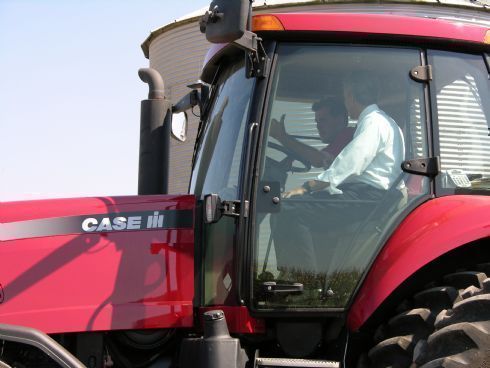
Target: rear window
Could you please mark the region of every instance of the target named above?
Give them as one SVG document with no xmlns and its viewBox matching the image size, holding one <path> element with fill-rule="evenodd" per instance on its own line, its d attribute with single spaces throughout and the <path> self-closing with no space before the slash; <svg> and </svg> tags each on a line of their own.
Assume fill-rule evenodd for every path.
<svg viewBox="0 0 490 368">
<path fill-rule="evenodd" d="M 490 191 L 490 118 L 490 93 L 489 74 L 483 56 L 439 51 L 432 51 L 429 61 L 434 67 L 435 107 L 438 122 L 436 132 L 438 139 L 441 160 L 442 172 L 439 179 L 439 188 L 442 194 L 449 194 L 459 191 L 463 193 L 478 190 Z"/>
</svg>

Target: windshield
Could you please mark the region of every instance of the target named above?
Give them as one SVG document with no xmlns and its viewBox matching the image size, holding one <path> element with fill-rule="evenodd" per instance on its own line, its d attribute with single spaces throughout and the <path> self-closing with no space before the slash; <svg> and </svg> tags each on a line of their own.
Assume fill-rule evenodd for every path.
<svg viewBox="0 0 490 368">
<path fill-rule="evenodd" d="M 261 160 L 256 216 L 255 261 L 253 292 L 255 307 L 259 309 L 278 308 L 345 307 L 364 273 L 404 209 L 428 192 L 428 178 L 401 172 L 402 160 L 427 157 L 427 144 L 424 84 L 410 79 L 410 70 L 421 64 L 421 50 L 405 48 L 337 46 L 325 45 L 281 44 L 278 49 L 277 60 L 267 111 L 264 150 Z M 267 192 L 277 187 L 275 210 L 264 210 L 259 204 L 267 202 Z"/>
<path fill-rule="evenodd" d="M 243 55 L 239 58 L 228 63 L 223 63 L 218 71 L 217 82 L 213 87 L 212 98 L 210 110 L 206 119 L 203 137 L 199 144 L 195 163 L 192 174 L 190 192 L 201 198 L 205 195 L 213 193 L 218 194 L 222 200 L 237 200 L 240 195 L 241 169 L 246 129 L 250 107 L 250 102 L 255 80 L 246 78 Z M 218 223 L 205 225 L 203 229 L 203 248 L 200 252 L 203 256 L 204 276 L 203 305 L 211 305 L 222 304 L 234 297 L 236 282 L 234 262 L 235 257 L 235 220 L 231 217 L 222 217 Z"/>
<path fill-rule="evenodd" d="M 223 200 L 237 199 L 239 178 L 239 171 L 243 147 L 243 136 L 245 128 L 245 122 L 248 116 L 250 101 L 254 79 L 246 79 L 243 57 L 226 66 L 221 68 L 222 71 L 214 88 L 213 102 L 205 123 L 205 130 L 203 138 L 199 144 L 196 160 L 192 173 L 190 188 L 190 192 L 199 196 L 211 193 L 218 193 Z"/>
</svg>

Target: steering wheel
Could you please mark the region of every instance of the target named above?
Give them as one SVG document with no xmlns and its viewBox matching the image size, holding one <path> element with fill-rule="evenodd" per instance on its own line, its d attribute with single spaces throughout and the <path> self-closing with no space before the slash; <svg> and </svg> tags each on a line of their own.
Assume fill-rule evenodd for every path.
<svg viewBox="0 0 490 368">
<path fill-rule="evenodd" d="M 311 167 L 311 163 L 302 158 L 293 151 L 286 147 L 272 142 L 268 142 L 268 147 L 276 150 L 288 156 L 281 161 L 281 166 L 287 170 L 284 171 L 289 171 L 299 173 L 306 172 L 310 171 Z M 297 161 L 303 165 L 301 166 L 295 166 L 292 164 Z"/>
</svg>

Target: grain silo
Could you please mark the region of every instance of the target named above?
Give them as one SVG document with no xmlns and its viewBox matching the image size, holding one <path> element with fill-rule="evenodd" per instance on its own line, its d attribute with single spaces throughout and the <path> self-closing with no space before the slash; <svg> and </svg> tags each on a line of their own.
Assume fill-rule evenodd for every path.
<svg viewBox="0 0 490 368">
<path fill-rule="evenodd" d="M 143 52 L 150 62 L 150 66 L 160 72 L 164 80 L 166 96 L 174 103 L 190 91 L 186 86 L 196 81 L 199 77 L 205 55 L 210 46 L 205 37 L 200 31 L 198 25 L 200 18 L 209 7 L 206 6 L 152 32 L 142 45 Z M 189 120 L 188 140 L 183 144 L 172 139 L 169 174 L 169 193 L 182 193 L 187 192 L 191 166 L 191 159 L 198 123 L 198 118 L 189 113 Z M 254 1 L 254 15 L 271 11 L 291 12 L 299 9 L 312 11 L 324 9 L 323 1 L 300 0 L 292 1 L 279 0 L 267 1 Z"/>
</svg>

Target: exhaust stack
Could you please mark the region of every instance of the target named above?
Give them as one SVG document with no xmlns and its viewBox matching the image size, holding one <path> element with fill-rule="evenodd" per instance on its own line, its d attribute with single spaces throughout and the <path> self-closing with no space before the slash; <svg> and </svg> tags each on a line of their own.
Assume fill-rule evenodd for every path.
<svg viewBox="0 0 490 368">
<path fill-rule="evenodd" d="M 140 132 L 139 160 L 138 183 L 138 195 L 159 194 L 168 194 L 168 186 L 169 150 L 169 145 L 171 125 L 171 103 L 164 97 L 164 84 L 161 76 L 155 69 L 149 68 L 143 68 L 138 71 L 139 78 L 149 85 L 149 92 L 148 99 L 141 101 Z"/>
</svg>

